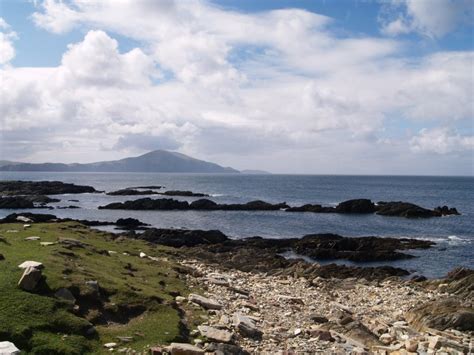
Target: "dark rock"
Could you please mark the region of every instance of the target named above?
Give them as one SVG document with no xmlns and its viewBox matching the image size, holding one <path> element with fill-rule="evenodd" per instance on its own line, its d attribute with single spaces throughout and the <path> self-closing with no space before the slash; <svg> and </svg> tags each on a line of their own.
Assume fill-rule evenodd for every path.
<svg viewBox="0 0 474 355">
<path fill-rule="evenodd" d="M 5 256 L 4 258 L 3 254 L 0 254 L 0 261 L 3 260 L 5 260 Z"/>
<path fill-rule="evenodd" d="M 467 268 L 463 267 L 459 267 L 450 271 L 446 276 L 447 279 L 455 280 L 459 280 L 474 274 L 474 270 Z"/>
<path fill-rule="evenodd" d="M 159 189 L 163 188 L 163 186 L 151 185 L 147 186 L 139 186 L 126 188 L 129 189 Z"/>
<path fill-rule="evenodd" d="M 44 195 L 24 195 L 22 197 L 31 201 L 35 203 L 43 204 L 59 202 L 61 201 L 60 199 L 52 198 L 49 197 Z"/>
<path fill-rule="evenodd" d="M 137 238 L 152 242 L 159 244 L 175 247 L 180 247 L 185 246 L 189 247 L 204 244 L 212 244 L 221 243 L 229 239 L 228 237 L 218 230 L 208 230 L 210 231 L 197 230 L 164 229 L 158 229 L 152 228 L 137 236 Z"/>
<path fill-rule="evenodd" d="M 286 211 L 291 212 L 304 212 L 323 213 L 335 213 L 336 209 L 333 207 L 324 207 L 318 204 L 313 205 L 311 204 L 307 204 L 299 207 L 291 207 L 286 209 Z"/>
<path fill-rule="evenodd" d="M 336 208 L 336 212 L 341 213 L 358 213 L 362 214 L 369 213 L 375 213 L 375 204 L 371 200 L 367 199 L 354 199 L 339 203 Z"/>
<path fill-rule="evenodd" d="M 206 350 L 208 350 L 212 349 L 213 350 L 215 355 L 250 355 L 250 353 L 237 345 L 221 343 L 211 343 L 209 349 Z"/>
<path fill-rule="evenodd" d="M 29 219 L 35 223 L 41 223 L 50 222 L 57 219 L 58 218 L 54 215 L 48 214 L 41 214 L 25 212 L 26 213 L 15 213 L 11 214 L 0 220 L 0 223 L 14 223 L 18 222 L 17 217 L 21 216 L 25 217 Z"/>
<path fill-rule="evenodd" d="M 399 202 L 378 202 L 376 209 L 376 214 L 384 216 L 396 216 L 410 218 L 426 218 L 438 216 L 440 215 L 433 210 L 429 210 L 414 204 L 405 202 L 397 201 Z"/>
<path fill-rule="evenodd" d="M 133 218 L 120 218 L 114 223 L 118 226 L 127 228 L 132 229 L 142 226 L 144 226 L 149 225 L 142 222 L 137 219 Z"/>
<path fill-rule="evenodd" d="M 80 207 L 78 206 L 72 205 L 68 205 L 70 206 L 61 206 L 55 207 L 58 209 L 80 209 Z"/>
<path fill-rule="evenodd" d="M 427 280 L 427 278 L 425 276 L 421 275 L 414 275 L 411 279 L 411 281 L 416 282 L 422 282 Z"/>
<path fill-rule="evenodd" d="M 449 215 L 460 215 L 456 208 L 449 208 L 448 206 L 444 206 L 440 207 L 441 206 L 434 208 L 434 211 L 442 216 Z"/>
<path fill-rule="evenodd" d="M 33 202 L 26 198 L 18 196 L 13 196 L 11 197 L 0 197 L 0 209 L 22 209 L 33 208 L 35 207 Z"/>
<path fill-rule="evenodd" d="M 77 185 L 69 183 L 65 183 L 58 181 L 0 181 L 0 195 L 48 195 L 63 194 L 86 193 L 91 193 L 98 192 L 93 187 Z"/>
<path fill-rule="evenodd" d="M 323 278 L 338 278 L 342 279 L 351 278 L 363 278 L 367 280 L 371 280 L 384 279 L 388 277 L 396 276 L 401 277 L 411 274 L 406 270 L 389 266 L 367 267 L 360 267 L 332 264 L 322 265 L 312 273 Z"/>
<path fill-rule="evenodd" d="M 25 269 L 23 274 L 21 278 L 18 283 L 18 286 L 22 289 L 26 291 L 32 291 L 35 289 L 42 277 L 42 273 L 40 269 L 38 268 L 32 267 L 30 266 Z"/>
<path fill-rule="evenodd" d="M 324 316 L 320 315 L 315 314 L 317 315 L 311 315 L 310 318 L 314 323 L 326 323 L 330 320 Z"/>
<path fill-rule="evenodd" d="M 137 190 L 126 188 L 128 189 L 123 189 L 106 193 L 108 195 L 116 196 L 139 195 L 147 195 L 158 194 L 157 192 L 150 190 Z"/>
<path fill-rule="evenodd" d="M 175 196 L 194 197 L 202 197 L 209 196 L 208 194 L 200 193 L 195 193 L 191 191 L 172 190 L 168 191 L 166 191 L 159 194 L 170 196 Z"/>
<path fill-rule="evenodd" d="M 105 206 L 99 206 L 98 209 L 114 209 L 137 210 L 184 210 L 189 209 L 189 203 L 185 201 L 180 201 L 172 199 L 159 199 L 143 198 L 137 200 L 122 202 L 112 203 Z"/>
<path fill-rule="evenodd" d="M 190 208 L 192 209 L 203 210 L 214 210 L 218 208 L 218 204 L 213 201 L 206 199 L 200 199 L 195 201 L 194 201 L 190 204 Z"/>
</svg>

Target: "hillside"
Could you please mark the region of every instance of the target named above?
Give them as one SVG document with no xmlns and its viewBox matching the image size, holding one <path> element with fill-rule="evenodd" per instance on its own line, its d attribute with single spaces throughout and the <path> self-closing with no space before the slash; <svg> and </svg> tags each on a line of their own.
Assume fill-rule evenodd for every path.
<svg viewBox="0 0 474 355">
<path fill-rule="evenodd" d="M 84 164 L 75 163 L 71 164 L 53 163 L 20 163 L 0 165 L 0 171 L 42 171 L 75 172 L 154 172 L 177 173 L 238 173 L 237 170 L 227 167 L 223 167 L 217 164 L 193 158 L 180 153 L 161 150 L 156 150 L 137 157 L 131 157 L 113 161 L 107 161 Z"/>
</svg>

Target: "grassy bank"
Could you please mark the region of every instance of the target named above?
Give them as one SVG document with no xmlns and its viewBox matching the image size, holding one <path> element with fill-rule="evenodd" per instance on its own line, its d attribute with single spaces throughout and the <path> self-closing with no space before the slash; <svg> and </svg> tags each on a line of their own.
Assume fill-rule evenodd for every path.
<svg viewBox="0 0 474 355">
<path fill-rule="evenodd" d="M 175 296 L 180 294 L 185 296 L 189 293 L 176 265 L 170 258 L 165 247 L 150 246 L 141 241 L 115 237 L 111 234 L 94 230 L 75 222 L 32 225 L 25 230 L 22 224 L 0 224 L 0 253 L 5 257 L 0 262 L 0 340 L 11 340 L 24 352 L 38 354 L 76 354 L 109 352 L 103 347 L 103 343 L 114 342 L 120 347 L 126 347 L 139 351 L 145 350 L 150 346 L 186 339 L 187 331 L 182 321 L 185 317 L 190 324 L 190 310 L 178 309 L 174 302 Z M 17 285 L 22 273 L 18 265 L 27 260 L 42 261 L 44 279 L 33 293 L 21 290 Z M 76 308 L 66 301 L 53 296 L 59 288 L 68 288 L 76 299 Z M 98 281 L 99 294 L 88 285 L 86 281 Z M 138 257 L 141 252 L 153 256 L 155 260 Z M 82 242 L 78 243 L 57 242 L 64 238 Z M 24 238 L 38 235 L 40 240 L 28 241 Z M 51 242 L 56 244 L 42 246 L 39 242 Z"/>
</svg>

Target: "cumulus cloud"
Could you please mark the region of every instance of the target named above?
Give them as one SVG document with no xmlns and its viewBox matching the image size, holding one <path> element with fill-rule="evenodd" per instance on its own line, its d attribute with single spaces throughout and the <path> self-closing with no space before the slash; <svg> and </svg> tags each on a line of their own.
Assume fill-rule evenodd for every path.
<svg viewBox="0 0 474 355">
<path fill-rule="evenodd" d="M 59 144 L 63 149 L 54 156 L 56 161 L 96 160 L 138 153 L 157 148 L 173 149 L 226 164 L 257 164 L 262 168 L 287 171 L 300 167 L 314 172 L 316 167 L 330 171 L 335 162 L 327 156 L 336 156 L 359 170 L 369 148 L 383 154 L 400 155 L 409 152 L 410 134 L 396 142 L 385 138 L 387 117 L 400 116 L 407 120 L 449 126 L 455 122 L 464 123 L 474 117 L 472 102 L 473 82 L 470 74 L 474 57 L 473 52 L 440 52 L 409 60 L 401 55 L 404 44 L 398 40 L 357 35 L 336 36 L 332 29 L 330 18 L 299 9 L 286 9 L 247 14 L 223 9 L 203 1 L 154 1 L 144 0 L 60 1 L 48 0 L 41 3 L 33 17 L 36 25 L 55 33 L 62 33 L 77 27 L 87 30 L 83 40 L 69 45 L 58 67 L 44 68 L 3 68 L 0 74 L 7 88 L 0 99 L 1 128 L 11 137 L 22 131 L 37 130 L 34 150 L 16 149 L 18 159 L 43 160 L 39 151 L 49 151 Z M 116 33 L 135 40 L 139 47 L 126 52 L 120 52 Z M 296 163 L 282 167 L 282 159 L 268 158 L 289 156 Z M 99 153 L 78 155 L 78 151 Z M 375 157 L 383 165 L 386 159 Z"/>
<path fill-rule="evenodd" d="M 415 32 L 428 37 L 435 38 L 441 37 L 452 31 L 461 25 L 467 23 L 473 25 L 474 7 L 471 0 L 390 0 L 388 9 L 386 8 L 381 17 L 382 29 L 383 33 L 393 36 Z"/>
<path fill-rule="evenodd" d="M 16 33 L 15 33 L 4 19 L 0 16 L 0 65 L 6 64 L 12 60 L 15 56 L 15 50 L 13 42 L 17 37 Z"/>
<path fill-rule="evenodd" d="M 474 148 L 474 136 L 462 135 L 450 128 L 446 127 L 438 127 L 440 128 L 426 129 L 427 128 L 421 130 L 418 135 L 414 136 L 410 141 L 411 149 L 416 152 L 431 152 L 439 154 L 444 154 L 460 152 L 472 152 Z"/>
</svg>

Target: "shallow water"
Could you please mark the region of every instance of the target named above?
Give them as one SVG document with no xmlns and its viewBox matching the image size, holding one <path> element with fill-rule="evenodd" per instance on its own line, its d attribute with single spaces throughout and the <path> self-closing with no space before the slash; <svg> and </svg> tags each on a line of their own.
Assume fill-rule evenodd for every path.
<svg viewBox="0 0 474 355">
<path fill-rule="evenodd" d="M 81 209 L 36 210 L 54 214 L 61 217 L 113 221 L 121 217 L 133 217 L 157 227 L 181 227 L 193 229 L 218 229 L 230 236 L 239 238 L 257 235 L 274 238 L 297 237 L 312 233 L 335 233 L 347 236 L 379 236 L 412 237 L 432 240 L 437 243 L 436 247 L 426 251 L 412 251 L 418 258 L 384 264 L 402 267 L 416 271 L 429 277 L 441 276 L 456 266 L 474 266 L 474 177 L 354 176 L 292 175 L 198 174 L 122 173 L 57 173 L 35 172 L 1 172 L 1 180 L 55 180 L 93 186 L 99 190 L 110 191 L 132 186 L 153 185 L 164 185 L 166 190 L 187 190 L 211 194 L 211 199 L 219 203 L 240 203 L 258 199 L 273 203 L 286 202 L 291 205 L 301 205 L 307 203 L 319 203 L 325 205 L 334 205 L 344 200 L 355 198 L 369 198 L 375 201 L 409 201 L 430 209 L 443 204 L 457 208 L 463 215 L 428 219 L 410 219 L 372 215 L 315 214 L 311 213 L 288 213 L 281 211 L 139 211 L 97 210 L 98 206 L 113 202 L 140 198 L 145 196 L 110 196 L 99 194 L 57 195 L 62 201 L 52 206 L 78 205 Z M 12 212 L 14 210 L 0 210 L 0 218 Z M 196 198 L 172 197 L 190 201 Z M 69 202 L 75 198 L 80 202 Z M 150 196 L 158 199 L 162 196 Z"/>
</svg>

